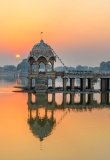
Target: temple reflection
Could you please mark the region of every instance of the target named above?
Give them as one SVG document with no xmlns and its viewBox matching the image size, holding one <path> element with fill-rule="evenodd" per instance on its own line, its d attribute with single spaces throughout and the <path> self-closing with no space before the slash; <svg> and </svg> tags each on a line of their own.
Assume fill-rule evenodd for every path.
<svg viewBox="0 0 110 160">
<path fill-rule="evenodd" d="M 28 93 L 28 113 L 29 111 L 28 119 L 28 123 L 32 132 L 34 136 L 38 137 L 41 142 L 45 137 L 46 137 L 50 135 L 54 129 L 65 116 L 66 115 L 68 111 L 92 111 L 92 109 L 95 109 L 110 108 L 110 94 L 106 92 L 104 93 L 105 92 L 98 94 L 98 96 L 98 100 L 97 97 L 96 99 L 97 95 L 93 94 L 94 93 L 88 94 L 77 94 L 69 93 L 71 94 L 61 93 L 52 94 L 40 93 L 32 94 L 34 93 Z M 55 112 L 58 111 L 58 110 L 63 112 L 62 118 L 61 116 L 59 121 L 57 118 L 55 116 Z M 100 97 L 100 101 L 99 98 L 99 96 Z"/>
<path fill-rule="evenodd" d="M 53 129 L 56 124 L 56 121 L 54 117 L 54 109 L 48 109 L 48 103 L 46 102 L 48 102 L 47 98 L 48 100 L 48 95 L 44 93 L 34 95 L 31 93 L 29 93 L 28 96 L 28 107 L 29 113 L 28 124 L 30 125 L 30 129 L 31 129 L 33 134 L 39 138 L 41 142 L 45 137 L 46 137 L 51 134 L 51 133 Z M 35 95 L 34 99 L 35 98 L 33 103 L 33 95 L 34 97 Z"/>
</svg>

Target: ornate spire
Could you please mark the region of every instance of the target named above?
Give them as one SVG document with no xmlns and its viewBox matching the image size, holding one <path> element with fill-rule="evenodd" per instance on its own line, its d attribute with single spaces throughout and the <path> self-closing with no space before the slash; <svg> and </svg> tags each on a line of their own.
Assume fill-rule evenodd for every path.
<svg viewBox="0 0 110 160">
<path fill-rule="evenodd" d="M 41 41 L 42 39 L 43 32 L 40 33 Z"/>
</svg>

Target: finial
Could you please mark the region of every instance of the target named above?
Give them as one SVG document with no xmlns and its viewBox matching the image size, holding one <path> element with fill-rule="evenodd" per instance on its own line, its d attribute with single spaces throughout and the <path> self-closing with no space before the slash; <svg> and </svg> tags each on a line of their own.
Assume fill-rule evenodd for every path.
<svg viewBox="0 0 110 160">
<path fill-rule="evenodd" d="M 42 141 L 40 141 L 40 150 L 42 150 Z"/>
<path fill-rule="evenodd" d="M 42 36 L 43 32 L 40 33 L 41 40 L 42 40 Z"/>
</svg>

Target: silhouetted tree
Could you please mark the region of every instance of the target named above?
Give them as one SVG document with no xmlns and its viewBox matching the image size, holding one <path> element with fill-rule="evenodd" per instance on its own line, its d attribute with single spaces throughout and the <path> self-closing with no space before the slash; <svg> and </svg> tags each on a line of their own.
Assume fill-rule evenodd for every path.
<svg viewBox="0 0 110 160">
<path fill-rule="evenodd" d="M 29 70 L 29 66 L 28 59 L 23 59 L 22 62 L 17 65 L 17 70 L 28 71 Z"/>
</svg>

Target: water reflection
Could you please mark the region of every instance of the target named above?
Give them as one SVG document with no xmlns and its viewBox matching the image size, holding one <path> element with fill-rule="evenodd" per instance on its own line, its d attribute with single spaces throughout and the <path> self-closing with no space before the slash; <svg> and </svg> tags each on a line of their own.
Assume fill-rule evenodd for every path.
<svg viewBox="0 0 110 160">
<path fill-rule="evenodd" d="M 15 81 L 15 77 L 13 76 L 8 75 L 7 77 L 6 75 L 2 76 L 0 74 L 0 94 L 3 94 L 9 92 L 7 93 L 12 93 L 13 84 Z"/>
<path fill-rule="evenodd" d="M 14 81 L 15 83 L 15 79 L 14 75 L 12 76 L 8 75 L 10 76 L 5 75 L 3 76 L 0 75 L 0 81 L 4 81 L 13 83 Z"/>
<path fill-rule="evenodd" d="M 33 134 L 39 138 L 41 142 L 45 137 L 46 137 L 51 134 L 52 131 L 56 123 L 56 121 L 54 117 L 54 109 L 52 109 L 50 110 L 51 114 L 51 116 L 49 115 L 48 117 L 48 110 L 49 110 L 47 106 L 48 106 L 47 101 L 47 94 L 37 94 L 35 95 L 37 99 L 38 100 L 33 103 L 31 98 L 32 94 L 33 93 L 29 93 L 28 96 L 28 104 L 29 114 L 28 123 Z"/>
<path fill-rule="evenodd" d="M 100 93 L 88 94 L 64 94 L 60 93 L 52 94 L 36 94 L 28 93 L 12 92 L 13 88 L 16 84 L 21 86 L 26 81 L 20 78 L 16 82 L 10 79 L 1 76 L 0 85 L 0 118 L 1 122 L 0 141 L 0 160 L 18 160 L 23 159 L 28 160 L 32 159 L 33 160 L 39 159 L 38 160 L 48 159 L 57 160 L 74 160 L 72 159 L 79 160 L 83 159 L 85 160 L 110 159 L 110 153 L 109 149 L 110 143 L 110 99 L 110 95 L 107 93 L 98 94 Z"/>
<path fill-rule="evenodd" d="M 70 112 L 74 111 L 77 112 L 88 111 L 92 111 L 93 109 L 97 109 L 110 108 L 110 94 L 108 93 L 101 93 L 97 95 L 95 94 L 76 94 L 70 93 L 72 94 L 60 93 L 53 94 L 39 93 L 35 94 L 31 93 L 28 93 L 28 114 L 29 112 L 28 119 L 28 125 L 30 126 L 30 130 L 31 130 L 34 136 L 38 137 L 40 141 L 43 141 L 45 137 L 49 136 L 57 125 L 61 122 L 67 113 Z M 63 111 L 63 115 L 60 117 L 55 116 L 55 112 L 58 110 L 59 111 Z M 98 100 L 96 99 L 95 99 L 98 95 Z M 100 100 L 99 101 L 99 96 L 100 96 Z"/>
</svg>

